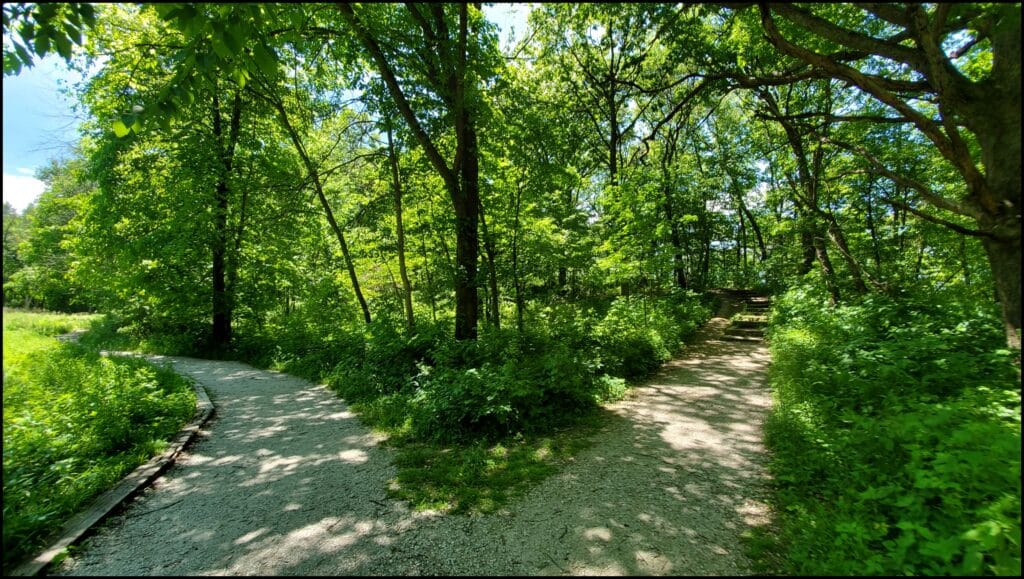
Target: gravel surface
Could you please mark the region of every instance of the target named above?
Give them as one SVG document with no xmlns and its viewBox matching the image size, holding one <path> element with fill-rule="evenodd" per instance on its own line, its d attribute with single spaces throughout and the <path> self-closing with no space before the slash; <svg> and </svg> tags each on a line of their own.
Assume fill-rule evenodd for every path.
<svg viewBox="0 0 1024 579">
<path fill-rule="evenodd" d="M 701 339 L 622 401 L 609 407 L 617 416 L 569 466 L 493 515 L 473 516 L 411 511 L 403 502 L 385 498 L 388 481 L 396 475 L 389 452 L 328 389 L 285 374 L 258 370 L 240 363 L 157 357 L 206 386 L 217 409 L 197 440 L 161 478 L 103 524 L 53 574 L 90 575 L 730 575 L 750 573 L 738 536 L 751 527 L 768 523 L 761 424 L 770 402 L 763 375 L 769 359 L 766 345 L 716 340 L 727 320 L 713 318 Z"/>
</svg>

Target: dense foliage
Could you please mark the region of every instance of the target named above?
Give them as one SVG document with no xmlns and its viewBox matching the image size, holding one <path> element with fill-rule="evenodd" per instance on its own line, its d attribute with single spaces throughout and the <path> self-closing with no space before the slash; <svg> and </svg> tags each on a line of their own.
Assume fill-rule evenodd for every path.
<svg viewBox="0 0 1024 579">
<path fill-rule="evenodd" d="M 750 287 L 781 295 L 772 336 L 778 404 L 771 429 L 786 568 L 793 572 L 851 573 L 859 561 L 876 573 L 1013 572 L 1019 537 L 1019 424 L 1004 414 L 1019 403 L 1020 292 L 1020 3 L 749 5 L 610 3 L 533 5 L 519 42 L 501 42 L 492 18 L 500 7 L 465 4 L 67 4 L 4 4 L 5 75 L 54 50 L 89 76 L 74 92 L 87 117 L 75 155 L 39 172 L 48 189 L 24 214 L 4 208 L 4 304 L 107 313 L 85 343 L 241 359 L 325 381 L 403 449 L 400 487 L 416 503 L 479 508 L 497 495 L 457 496 L 459 485 L 425 481 L 423 472 L 493 482 L 496 460 L 529 480 L 555 465 L 536 458 L 569 452 L 574 445 L 546 437 L 657 368 L 709 314 L 706 289 Z"/>
<path fill-rule="evenodd" d="M 773 312 L 771 382 L 777 402 L 767 427 L 768 441 L 774 452 L 772 467 L 780 505 L 778 546 L 785 555 L 785 573 L 807 575 L 883 574 L 972 575 L 979 574 L 1020 575 L 1021 515 L 1021 398 L 1018 366 L 1013 365 L 1012 354 L 1001 346 L 1002 334 L 993 309 L 954 291 L 925 290 L 897 299 L 875 295 L 834 309 L 824 307 L 822 294 L 807 287 L 796 287 L 780 298 Z"/>
<path fill-rule="evenodd" d="M 189 383 L 169 369 L 156 367 L 141 359 L 106 357 L 73 343 L 59 343 L 53 336 L 85 324 L 84 318 L 47 314 L 12 312 L 5 311 L 3 317 L 3 441 L 3 536 L 5 568 L 45 544 L 67 519 L 141 463 L 157 453 L 194 413 L 196 397 Z"/>
</svg>

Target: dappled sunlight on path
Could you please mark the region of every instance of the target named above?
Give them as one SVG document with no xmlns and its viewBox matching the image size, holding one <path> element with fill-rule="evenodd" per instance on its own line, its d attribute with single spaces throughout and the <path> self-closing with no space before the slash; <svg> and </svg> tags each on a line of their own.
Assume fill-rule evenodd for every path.
<svg viewBox="0 0 1024 579">
<path fill-rule="evenodd" d="M 217 410 L 200 437 L 165 475 L 101 527 L 58 571 L 67 574 L 164 575 L 305 575 L 384 574 L 511 575 L 556 574 L 653 575 L 739 574 L 748 572 L 738 537 L 746 528 L 767 523 L 767 510 L 761 501 L 764 481 L 761 422 L 770 402 L 763 381 L 769 353 L 764 345 L 716 340 L 726 322 L 714 318 L 701 339 L 619 403 L 608 406 L 609 420 L 590 446 L 566 468 L 492 516 L 455 516 L 410 512 L 403 502 L 386 499 L 386 485 L 396 474 L 389 455 L 337 397 L 323 387 L 280 373 L 260 371 L 240 363 L 169 358 L 177 370 L 207 386 Z"/>
<path fill-rule="evenodd" d="M 684 357 L 665 366 L 655 377 L 632 391 L 629 398 L 609 408 L 617 417 L 570 469 L 548 481 L 528 496 L 510 516 L 533 521 L 524 525 L 519 520 L 509 532 L 538 552 L 525 554 L 520 573 L 595 575 L 707 575 L 748 573 L 738 536 L 745 530 L 769 522 L 764 497 L 763 451 L 760 426 L 771 400 L 763 384 L 768 352 L 765 345 L 711 340 L 689 348 Z"/>
<path fill-rule="evenodd" d="M 205 426 L 202 438 L 189 449 L 174 467 L 87 542 L 85 552 L 72 573 L 135 574 L 254 574 L 299 573 L 316 568 L 317 556 L 335 552 L 382 531 L 386 482 L 395 474 L 374 436 L 361 425 L 343 403 L 325 388 L 285 374 L 257 370 L 239 363 L 172 358 L 175 369 L 207 386 L 217 410 L 214 419 Z M 359 558 L 349 557 L 331 563 L 332 572 L 354 572 Z"/>
</svg>

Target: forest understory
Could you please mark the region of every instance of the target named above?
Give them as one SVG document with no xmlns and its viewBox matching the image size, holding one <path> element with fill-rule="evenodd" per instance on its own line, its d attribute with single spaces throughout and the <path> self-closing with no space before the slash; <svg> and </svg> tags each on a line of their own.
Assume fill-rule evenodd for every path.
<svg viewBox="0 0 1024 579">
<path fill-rule="evenodd" d="M 574 546 L 518 559 L 497 557 L 495 571 L 656 573 L 726 571 L 691 555 L 725 550 L 733 570 L 768 574 L 1020 574 L 1021 251 L 1020 3 L 767 4 L 181 4 L 4 3 L 4 76 L 16 75 L 48 54 L 81 79 L 65 85 L 82 118 L 77 144 L 36 172 L 46 189 L 26 210 L 4 203 L 4 570 L 45 542 L 59 525 L 116 479 L 164 446 L 193 403 L 186 380 L 143 361 L 100 357 L 101 349 L 208 360 L 210 368 L 235 368 L 259 389 L 281 379 L 387 440 L 370 453 L 393 453 L 385 507 L 371 501 L 360 515 L 308 531 L 323 539 L 324 553 L 370 543 L 376 535 L 416 554 L 400 569 L 420 573 L 471 570 L 430 556 L 391 505 L 448 514 L 410 527 L 496 520 L 522 493 L 565 479 L 605 429 L 608 408 L 671 395 L 651 390 L 666 364 L 714 374 L 715 360 L 685 361 L 689 343 L 727 294 L 743 302 L 718 346 L 770 362 L 764 379 L 771 399 L 765 423 L 764 497 L 772 522 L 734 540 L 740 527 L 717 515 L 747 508 L 724 499 L 709 516 L 729 528 L 729 541 L 611 500 L 575 512 L 557 536 Z M 724 421 L 768 406 L 724 387 L 681 386 L 686 407 L 646 430 L 635 428 L 651 455 L 634 457 L 651 472 L 644 486 L 667 509 L 706 494 L 671 477 L 697 476 L 668 457 L 703 456 L 690 442 L 670 453 L 672 424 Z M 298 528 L 230 538 L 270 552 L 303 536 Z M 626 470 L 587 480 L 586 489 L 629 488 Z M 743 448 L 716 456 L 714 475 L 731 476 L 724 463 L 746 458 Z M 396 527 L 374 527 L 374 508 L 386 509 Z M 363 456 L 337 448 L 345 468 L 358 468 Z M 187 553 L 161 559 L 162 568 L 184 569 Z M 54 338 L 72 329 L 85 330 L 75 345 Z M 251 482 L 262 479 L 257 464 L 239 463 Z M 297 469 L 286 455 L 258 464 Z M 376 570 L 377 554 L 350 562 Z M 675 544 L 651 538 L 660 524 Z"/>
</svg>

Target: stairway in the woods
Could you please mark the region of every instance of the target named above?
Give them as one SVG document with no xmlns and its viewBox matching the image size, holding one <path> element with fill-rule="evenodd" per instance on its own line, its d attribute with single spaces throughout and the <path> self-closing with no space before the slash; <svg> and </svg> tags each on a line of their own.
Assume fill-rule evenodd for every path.
<svg viewBox="0 0 1024 579">
<path fill-rule="evenodd" d="M 750 342 L 761 342 L 763 338 L 763 331 L 767 323 L 767 317 L 770 306 L 770 297 L 748 290 L 734 290 L 729 293 L 733 300 L 738 303 L 740 309 L 732 316 L 731 322 L 722 337 L 723 340 Z"/>
</svg>

